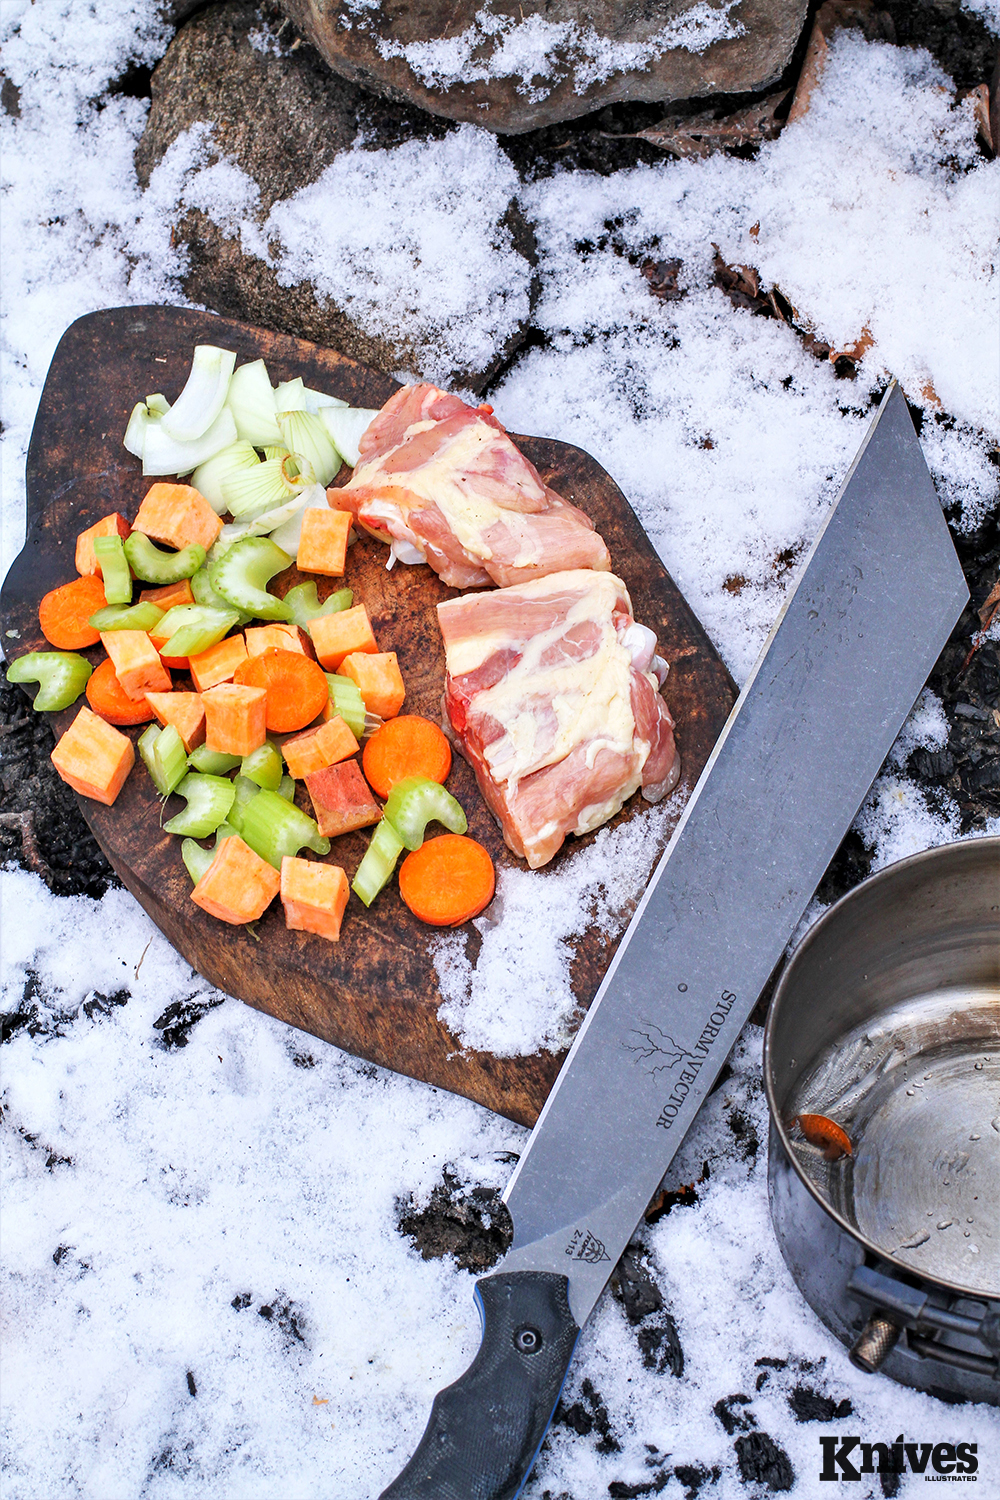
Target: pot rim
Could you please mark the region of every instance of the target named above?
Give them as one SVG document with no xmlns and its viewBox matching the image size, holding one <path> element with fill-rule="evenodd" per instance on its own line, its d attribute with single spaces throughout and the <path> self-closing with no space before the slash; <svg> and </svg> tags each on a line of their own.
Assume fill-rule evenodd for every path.
<svg viewBox="0 0 1000 1500">
<path fill-rule="evenodd" d="M 763 1050 L 763 1079 L 771 1123 L 798 1178 L 816 1202 L 841 1228 L 867 1251 L 906 1276 L 929 1282 L 953 1294 L 979 1302 L 995 1301 L 1000 1294 L 1000 1289 L 988 1293 L 915 1269 L 865 1236 L 824 1198 L 802 1169 L 782 1121 L 775 1096 L 771 1063 L 776 1018 L 800 954 L 804 954 L 839 917 L 843 909 L 851 905 L 862 891 L 867 892 L 877 883 L 886 883 L 904 871 L 952 857 L 957 849 L 975 845 L 987 857 L 991 854 L 1000 862 L 1000 835 L 974 835 L 941 844 L 896 861 L 861 882 L 834 903 L 811 927 L 786 964 L 769 1005 L 765 1024 Z"/>
</svg>

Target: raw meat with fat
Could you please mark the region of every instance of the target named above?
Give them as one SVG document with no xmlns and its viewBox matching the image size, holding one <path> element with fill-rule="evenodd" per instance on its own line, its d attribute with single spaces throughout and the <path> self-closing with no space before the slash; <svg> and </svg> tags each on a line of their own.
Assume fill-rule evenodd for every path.
<svg viewBox="0 0 1000 1500">
<path fill-rule="evenodd" d="M 646 799 L 656 801 L 675 786 L 680 768 L 670 713 L 658 691 L 665 665 L 655 655 L 656 635 L 634 621 L 625 583 L 610 573 L 575 568 L 523 584 L 448 600 L 436 606 L 446 652 L 445 713 L 456 741 L 475 771 L 482 795 L 500 823 L 508 846 L 534 869 L 550 861 L 569 833 L 587 833 L 610 819 L 640 786 Z"/>
<path fill-rule="evenodd" d="M 429 384 L 401 388 L 385 405 L 360 439 L 359 461 L 348 484 L 331 491 L 336 507 L 353 511 L 362 524 L 391 543 L 395 555 L 405 561 L 426 560 L 447 584 L 464 588 L 493 582 L 505 587 L 571 568 L 611 569 L 607 548 L 588 517 L 545 485 L 534 466 L 520 452 L 487 406 L 473 407 Z"/>
</svg>

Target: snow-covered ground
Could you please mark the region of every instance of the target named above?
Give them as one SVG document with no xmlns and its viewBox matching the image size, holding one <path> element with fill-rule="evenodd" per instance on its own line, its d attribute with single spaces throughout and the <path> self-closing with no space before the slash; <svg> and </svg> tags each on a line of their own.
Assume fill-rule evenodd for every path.
<svg viewBox="0 0 1000 1500">
<path fill-rule="evenodd" d="M 501 1186 L 526 1132 L 471 1104 L 362 1064 L 204 988 L 124 891 L 58 901 L 32 874 L 2 872 L 4 1011 L 29 987 L 45 1024 L 37 1036 L 21 1030 L 3 1050 L 3 1500 L 297 1500 L 375 1495 L 414 1446 L 433 1393 L 466 1366 L 479 1338 L 469 1276 L 448 1260 L 423 1261 L 396 1229 L 397 1199 L 427 1198 L 448 1162 L 465 1181 Z M 793 575 L 777 559 L 802 551 L 837 489 L 889 370 L 925 409 L 923 444 L 943 501 L 970 531 L 998 503 L 987 443 L 996 437 L 997 206 L 1000 167 L 977 154 L 973 119 L 928 55 L 840 37 L 810 114 L 750 161 L 665 162 L 606 177 L 558 174 L 520 191 L 538 235 L 542 294 L 536 318 L 549 340 L 516 365 L 492 399 L 508 426 L 574 441 L 596 454 L 618 481 L 736 677 L 745 677 Z M 729 1080 L 703 1111 L 676 1173 L 685 1182 L 713 1161 L 694 1206 L 676 1209 L 642 1235 L 686 1352 L 683 1376 L 648 1371 L 619 1303 L 606 1295 L 582 1338 L 566 1400 L 604 1403 L 612 1438 L 557 1428 L 525 1494 L 590 1500 L 684 1465 L 707 1470 L 702 1495 L 744 1496 L 732 1442 L 712 1408 L 736 1391 L 751 1394 L 754 1419 L 789 1455 L 800 1496 L 818 1493 L 819 1434 L 845 1425 L 797 1421 L 786 1397 L 797 1383 L 854 1405 L 849 1428 L 875 1440 L 979 1441 L 983 1492 L 1000 1492 L 1000 1425 L 987 1408 L 954 1408 L 858 1373 L 799 1298 L 768 1228 L 764 1151 L 746 1151 L 747 1131 L 766 1139 L 758 1029 L 747 1027 Z M 106 91 L 131 61 L 154 62 L 170 40 L 151 0 L 0 0 L 4 73 L 19 90 L 20 117 L 0 116 L 3 163 L 3 541 L 5 566 L 21 547 L 24 454 L 46 367 L 63 328 L 90 308 L 180 297 L 181 257 L 170 244 L 168 211 L 181 193 L 261 243 L 246 182 L 233 166 L 205 167 L 196 141 L 182 142 L 142 193 L 131 163 L 147 105 Z M 515 179 L 495 139 L 466 126 L 443 139 L 352 156 L 328 180 L 271 211 L 271 253 L 289 282 L 308 272 L 377 330 L 395 315 L 413 318 L 428 377 L 449 366 L 462 328 L 477 347 L 501 344 L 526 282 L 522 258 L 495 245 L 495 213 Z M 541 994 L 523 1004 L 527 976 L 501 927 L 486 935 L 475 970 L 457 940 L 442 955 L 455 1031 L 492 1026 L 496 1047 L 516 1052 L 558 1036 L 569 1006 L 566 939 L 588 921 L 616 922 L 596 845 L 531 917 Z M 956 835 L 957 808 L 927 799 L 906 773 L 902 744 L 874 788 L 858 825 L 880 864 Z M 785 325 L 735 309 L 712 280 L 713 245 L 780 287 L 800 322 L 840 349 L 869 338 L 856 381 L 839 381 Z M 182 1049 L 166 1049 L 153 1024 L 170 1003 L 216 999 Z M 628 256 L 681 259 L 682 301 L 658 304 Z M 905 733 L 905 747 L 941 744 L 941 704 L 926 692 Z M 462 164 L 484 183 L 477 201 L 448 187 Z M 513 881 L 507 908 L 528 921 L 533 900 Z M 461 279 L 442 250 L 454 232 L 464 249 Z M 85 1001 L 125 990 L 130 999 L 104 1013 Z M 396 191 L 396 227 L 387 233 L 384 195 Z M 637 851 L 607 843 L 616 870 Z"/>
</svg>

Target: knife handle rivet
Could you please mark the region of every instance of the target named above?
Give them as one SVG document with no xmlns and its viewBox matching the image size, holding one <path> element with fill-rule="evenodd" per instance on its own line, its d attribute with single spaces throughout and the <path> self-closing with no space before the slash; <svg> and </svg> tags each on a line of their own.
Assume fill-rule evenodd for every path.
<svg viewBox="0 0 1000 1500">
<path fill-rule="evenodd" d="M 542 1335 L 538 1329 L 525 1325 L 514 1331 L 513 1338 L 514 1347 L 521 1353 L 531 1355 L 540 1351 L 543 1345 Z"/>
<path fill-rule="evenodd" d="M 688 985 L 685 983 L 679 983 L 677 987 L 679 992 L 683 993 L 687 993 Z"/>
</svg>

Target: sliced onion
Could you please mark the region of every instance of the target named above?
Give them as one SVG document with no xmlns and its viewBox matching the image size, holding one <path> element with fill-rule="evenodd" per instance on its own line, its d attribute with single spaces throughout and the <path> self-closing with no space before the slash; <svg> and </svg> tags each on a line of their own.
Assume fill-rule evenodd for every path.
<svg viewBox="0 0 1000 1500">
<path fill-rule="evenodd" d="M 220 516 L 229 506 L 222 490 L 222 481 L 230 474 L 259 466 L 260 460 L 252 444 L 244 440 L 240 440 L 224 449 L 201 465 L 194 471 L 191 482 Z"/>
<path fill-rule="evenodd" d="M 274 392 L 263 359 L 236 368 L 232 376 L 227 397 L 227 405 L 233 412 L 239 437 L 259 447 L 281 443 L 281 435 L 277 424 Z"/>
<path fill-rule="evenodd" d="M 358 444 L 363 434 L 378 414 L 377 410 L 350 407 L 346 408 L 324 406 L 318 413 L 334 445 L 346 463 L 353 467 L 359 462 Z"/>
<path fill-rule="evenodd" d="M 315 508 L 324 509 L 329 508 L 326 491 L 321 484 L 315 484 L 302 492 L 303 502 L 290 519 L 279 525 L 271 532 L 272 541 L 296 559 L 301 538 L 302 520 L 306 510 Z"/>
<path fill-rule="evenodd" d="M 280 383 L 274 391 L 277 412 L 302 411 L 307 410 L 307 404 L 304 385 L 301 376 L 289 381 Z"/>
<path fill-rule="evenodd" d="M 315 416 L 323 406 L 349 407 L 349 403 L 340 399 L 322 393 L 304 386 L 303 391 L 306 402 L 306 410 Z"/>
<path fill-rule="evenodd" d="M 328 435 L 322 421 L 316 416 L 301 410 L 279 412 L 278 423 L 287 447 L 292 453 L 308 462 L 312 469 L 317 483 L 324 485 L 329 484 L 341 467 L 341 458 Z"/>
<path fill-rule="evenodd" d="M 132 409 L 123 439 L 123 445 L 127 451 L 137 457 L 142 458 L 146 429 L 151 416 L 147 406 L 144 402 L 138 402 Z"/>
<path fill-rule="evenodd" d="M 170 409 L 170 405 L 162 393 L 157 393 L 147 396 L 145 403 L 149 411 L 152 416 L 165 416 Z"/>
<path fill-rule="evenodd" d="M 232 472 L 221 481 L 222 495 L 231 513 L 240 521 L 247 521 L 287 502 L 314 482 L 314 477 L 307 465 L 296 464 L 294 455 L 286 454 L 284 458 L 269 459 L 252 468 Z M 302 473 L 292 472 L 301 467 Z"/>
<path fill-rule="evenodd" d="M 316 501 L 310 502 L 309 498 L 313 491 L 318 491 L 326 504 L 325 491 L 319 486 L 309 486 L 290 499 L 251 520 L 244 520 L 223 526 L 216 544 L 222 552 L 242 537 L 271 534 L 273 540 L 275 532 L 286 529 L 287 524 L 298 518 L 301 530 L 301 510 L 312 508 Z M 287 546 L 282 549 L 293 556 L 297 553 L 297 541 L 294 554 Z"/>
<path fill-rule="evenodd" d="M 191 371 L 182 393 L 162 419 L 163 429 L 167 436 L 182 442 L 191 442 L 200 438 L 212 427 L 224 406 L 236 358 L 235 353 L 212 345 L 204 344 L 195 347 Z"/>
<path fill-rule="evenodd" d="M 209 430 L 197 439 L 187 442 L 180 441 L 164 432 L 162 418 L 150 418 L 146 424 L 143 451 L 143 474 L 147 476 L 171 475 L 184 476 L 237 440 L 234 418 L 228 408 L 222 408 Z"/>
</svg>

